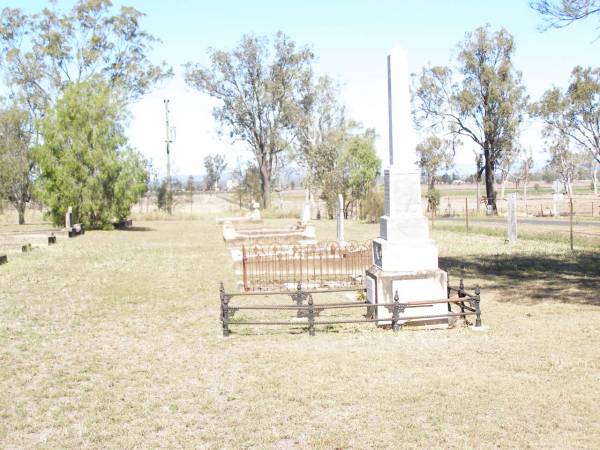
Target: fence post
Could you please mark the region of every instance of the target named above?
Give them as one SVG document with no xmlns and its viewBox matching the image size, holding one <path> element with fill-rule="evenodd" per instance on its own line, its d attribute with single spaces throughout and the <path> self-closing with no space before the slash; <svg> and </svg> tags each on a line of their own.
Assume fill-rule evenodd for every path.
<svg viewBox="0 0 600 450">
<path fill-rule="evenodd" d="M 223 283 L 221 282 L 220 288 L 221 308 L 221 316 L 223 331 L 223 337 L 229 337 L 229 310 L 228 306 L 229 300 L 229 296 L 225 294 Z"/>
<path fill-rule="evenodd" d="M 398 325 L 399 317 L 399 311 L 400 309 L 398 292 L 396 291 L 394 296 L 394 300 L 392 318 L 392 330 L 396 333 L 399 329 L 399 323 Z"/>
<path fill-rule="evenodd" d="M 314 318 L 314 308 L 313 299 L 311 294 L 309 294 L 308 297 L 308 327 L 310 337 L 315 335 Z"/>
<path fill-rule="evenodd" d="M 448 276 L 447 281 L 447 299 L 450 299 L 451 295 L 451 291 L 450 280 Z M 448 312 L 451 312 L 451 304 L 449 301 L 447 305 Z"/>
<path fill-rule="evenodd" d="M 573 202 L 572 197 L 569 198 L 570 212 L 570 249 L 572 252 L 573 248 Z"/>
<path fill-rule="evenodd" d="M 246 247 L 244 243 L 242 246 L 242 261 L 243 281 L 243 285 L 244 291 L 249 291 L 248 281 L 247 270 L 248 269 L 247 264 L 248 263 L 247 258 L 247 256 Z"/>
<path fill-rule="evenodd" d="M 482 323 L 481 322 L 480 299 L 480 289 L 478 285 L 475 289 L 475 293 L 476 299 L 475 297 L 476 318 L 475 327 L 481 327 Z"/>
<path fill-rule="evenodd" d="M 469 231 L 469 222 L 468 203 L 468 198 L 465 198 L 465 212 L 466 228 L 466 232 L 468 235 Z"/>
</svg>

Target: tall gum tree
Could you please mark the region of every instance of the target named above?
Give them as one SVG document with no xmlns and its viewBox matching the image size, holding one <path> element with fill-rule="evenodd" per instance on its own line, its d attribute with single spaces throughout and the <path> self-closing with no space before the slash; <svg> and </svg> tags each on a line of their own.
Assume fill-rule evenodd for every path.
<svg viewBox="0 0 600 450">
<path fill-rule="evenodd" d="M 532 113 L 544 122 L 543 137 L 548 141 L 554 142 L 555 148 L 557 142 L 561 142 L 560 148 L 565 147 L 563 141 L 567 140 L 567 148 L 576 146 L 589 152 L 596 161 L 600 162 L 600 68 L 585 68 L 578 66 L 572 70 L 570 82 L 566 90 L 554 87 L 545 92 L 540 101 L 532 106 Z"/>
<path fill-rule="evenodd" d="M 233 141 L 245 142 L 253 153 L 260 173 L 262 205 L 265 209 L 270 206 L 272 179 L 279 160 L 284 156 L 283 152 L 291 146 L 295 138 L 295 132 L 302 115 L 302 106 L 305 101 L 306 85 L 311 82 L 313 54 L 308 47 L 299 47 L 286 35 L 280 32 L 274 36 L 272 50 L 268 38 L 249 35 L 244 35 L 238 45 L 231 51 L 209 49 L 210 69 L 197 64 L 189 63 L 185 66 L 185 79 L 190 86 L 217 99 L 219 103 L 212 112 L 224 131 L 228 131 Z"/>
<path fill-rule="evenodd" d="M 32 199 L 32 180 L 31 175 L 34 164 L 29 148 L 31 137 L 31 132 L 28 112 L 14 104 L 9 106 L 0 108 L 0 196 L 7 198 L 17 211 L 19 224 L 25 224 L 25 212 L 27 203 Z"/>
<path fill-rule="evenodd" d="M 465 41 L 458 45 L 458 65 L 456 75 L 449 67 L 439 66 L 423 68 L 417 79 L 413 91 L 413 110 L 415 121 L 420 128 L 428 128 L 452 135 L 456 139 L 465 138 L 474 142 L 483 155 L 483 167 L 486 190 L 486 203 L 497 211 L 494 178 L 496 168 L 504 153 L 511 152 L 516 146 L 520 124 L 527 105 L 527 99 L 521 79 L 521 73 L 515 69 L 512 62 L 515 46 L 513 37 L 504 29 L 491 33 L 487 25 L 467 34 Z"/>
</svg>

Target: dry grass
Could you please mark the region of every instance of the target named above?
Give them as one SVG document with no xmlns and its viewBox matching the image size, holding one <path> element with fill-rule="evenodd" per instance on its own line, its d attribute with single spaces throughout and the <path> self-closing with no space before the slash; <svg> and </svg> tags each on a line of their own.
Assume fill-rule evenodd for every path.
<svg viewBox="0 0 600 450">
<path fill-rule="evenodd" d="M 16 255 L 0 271 L 0 448 L 425 448 L 598 448 L 600 444 L 600 364 L 599 253 L 581 251 L 572 256 L 563 244 L 526 240 L 514 246 L 504 245 L 503 238 L 435 231 L 444 265 L 454 281 L 463 274 L 469 287 L 479 282 L 483 288 L 484 333 L 465 328 L 433 331 L 402 330 L 398 335 L 368 325 L 340 328 L 309 338 L 303 330 L 247 329 L 226 339 L 221 337 L 217 282 L 235 287 L 230 258 L 212 217 L 202 221 L 167 221 L 139 223 L 133 231 L 93 232 L 26 255 Z M 346 233 L 349 239 L 364 240 L 377 234 L 377 226 L 348 223 Z M 336 234 L 334 222 L 319 222 L 317 235 L 328 240 Z"/>
</svg>

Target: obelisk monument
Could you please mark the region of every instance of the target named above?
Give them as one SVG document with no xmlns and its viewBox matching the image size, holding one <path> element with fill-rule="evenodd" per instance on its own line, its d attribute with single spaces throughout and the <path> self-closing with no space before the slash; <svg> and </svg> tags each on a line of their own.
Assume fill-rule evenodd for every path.
<svg viewBox="0 0 600 450">
<path fill-rule="evenodd" d="M 370 303 L 392 303 L 397 291 L 401 303 L 408 303 L 412 301 L 442 299 L 447 297 L 447 274 L 438 268 L 438 250 L 434 241 L 430 239 L 427 221 L 422 212 L 421 200 L 420 171 L 417 165 L 415 132 L 411 121 L 408 60 L 405 51 L 399 47 L 394 47 L 388 57 L 388 105 L 389 127 L 389 165 L 384 171 L 384 215 L 380 220 L 380 236 L 373 241 L 374 265 L 367 273 L 367 296 Z M 407 308 L 401 318 L 447 313 L 447 304 L 439 304 L 420 308 Z M 392 316 L 386 307 L 377 307 L 376 311 L 379 318 Z M 448 322 L 444 319 L 436 322 Z"/>
</svg>

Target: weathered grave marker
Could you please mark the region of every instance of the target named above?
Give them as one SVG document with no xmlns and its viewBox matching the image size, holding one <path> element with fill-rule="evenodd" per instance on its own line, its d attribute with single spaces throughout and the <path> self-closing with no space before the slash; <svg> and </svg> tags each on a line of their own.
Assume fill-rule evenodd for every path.
<svg viewBox="0 0 600 450">
<path fill-rule="evenodd" d="M 51 236 L 48 237 L 48 245 L 52 245 L 56 244 L 56 237 L 52 232 Z"/>
<path fill-rule="evenodd" d="M 336 216 L 337 220 L 337 241 L 339 245 L 345 242 L 344 235 L 344 203 L 342 194 L 338 194 L 337 205 L 337 212 Z"/>
<path fill-rule="evenodd" d="M 0 265 L 6 264 L 8 262 L 7 255 L 0 255 Z"/>
<path fill-rule="evenodd" d="M 301 216 L 301 224 L 304 225 L 309 223 L 311 219 L 311 212 L 310 193 L 308 189 L 307 188 L 306 193 L 305 201 L 304 203 Z"/>
<path fill-rule="evenodd" d="M 68 210 L 66 214 L 65 215 L 65 227 L 68 231 L 69 230 L 72 228 L 73 225 L 72 220 L 73 213 L 72 215 L 72 207 L 68 207 Z"/>
<path fill-rule="evenodd" d="M 557 218 L 560 214 L 559 207 L 559 203 L 562 199 L 562 188 L 561 183 L 558 179 L 553 182 L 553 216 Z"/>
</svg>

